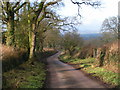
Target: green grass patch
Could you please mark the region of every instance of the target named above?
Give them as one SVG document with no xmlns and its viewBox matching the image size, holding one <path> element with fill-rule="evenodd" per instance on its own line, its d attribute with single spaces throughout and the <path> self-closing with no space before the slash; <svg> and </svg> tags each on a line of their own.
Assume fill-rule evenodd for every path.
<svg viewBox="0 0 120 90">
<path fill-rule="evenodd" d="M 81 63 L 94 63 L 95 59 L 96 58 L 88 58 L 84 59 L 77 59 L 80 60 Z"/>
<path fill-rule="evenodd" d="M 59 59 L 63 61 L 64 62 L 70 62 L 71 58 L 70 60 L 71 57 L 68 55 L 63 55 L 59 56 Z"/>
<path fill-rule="evenodd" d="M 95 59 L 93 58 L 81 59 L 73 59 L 68 55 L 62 55 L 59 57 L 61 61 L 66 62 L 72 63 L 75 64 L 82 63 L 80 64 L 85 63 L 83 64 L 89 63 L 93 63 Z"/>
<path fill-rule="evenodd" d="M 25 63 L 16 68 L 16 69 L 3 73 L 3 88 L 42 88 L 44 84 L 44 82 L 46 75 L 44 68 L 44 64 L 37 61 L 36 61 L 32 64 L 28 64 L 28 62 Z"/>
<path fill-rule="evenodd" d="M 88 73 L 92 73 L 93 76 L 97 76 L 101 78 L 99 79 L 101 79 L 105 82 L 113 85 L 118 86 L 118 81 L 119 83 L 118 77 L 118 73 L 115 73 L 111 71 L 109 71 L 103 68 L 99 67 L 91 67 L 83 69 L 84 70 Z"/>
</svg>

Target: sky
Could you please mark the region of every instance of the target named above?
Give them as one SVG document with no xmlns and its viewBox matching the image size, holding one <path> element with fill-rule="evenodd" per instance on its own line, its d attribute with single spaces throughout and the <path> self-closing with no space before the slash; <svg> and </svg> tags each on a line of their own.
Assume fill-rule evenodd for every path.
<svg viewBox="0 0 120 90">
<path fill-rule="evenodd" d="M 82 34 L 97 33 L 99 33 L 101 28 L 102 23 L 105 19 L 113 16 L 117 16 L 118 14 L 118 3 L 120 0 L 98 0 L 102 2 L 101 3 L 102 5 L 98 8 L 96 9 L 90 6 L 88 6 L 82 5 L 80 11 L 81 16 L 82 14 L 82 18 L 78 20 L 81 20 L 82 22 L 82 24 L 78 26 L 77 27 L 79 33 Z M 64 0 L 64 2 L 65 6 L 61 8 L 58 12 L 60 15 L 65 16 L 75 16 L 78 12 L 77 7 L 78 9 L 77 5 L 73 5 L 73 3 L 69 0 Z"/>
<path fill-rule="evenodd" d="M 79 33 L 82 34 L 97 33 L 99 33 L 101 28 L 102 23 L 105 19 L 113 16 L 117 16 L 118 14 L 118 3 L 120 0 L 99 0 L 97 1 L 101 1 L 101 5 L 102 4 L 99 8 L 96 9 L 90 6 L 88 6 L 82 5 L 79 13 L 80 13 L 82 17 L 81 19 L 77 19 L 83 22 L 82 23 L 82 24 L 78 26 L 76 26 L 78 30 Z M 59 7 L 61 8 L 57 11 L 58 13 L 59 14 L 66 17 L 67 16 L 76 16 L 74 15 L 78 14 L 78 9 L 77 5 L 75 5 L 70 1 L 72 0 L 63 0 L 63 1 L 65 5 L 64 7 Z M 30 0 L 31 2 L 36 0 Z M 81 0 L 76 0 L 79 1 L 83 1 Z M 42 0 L 37 0 L 40 1 Z"/>
</svg>

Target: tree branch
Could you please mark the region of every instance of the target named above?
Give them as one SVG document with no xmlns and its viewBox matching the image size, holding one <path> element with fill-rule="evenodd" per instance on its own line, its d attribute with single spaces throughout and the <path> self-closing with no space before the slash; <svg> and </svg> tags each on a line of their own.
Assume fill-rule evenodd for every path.
<svg viewBox="0 0 120 90">
<path fill-rule="evenodd" d="M 28 3 L 26 2 L 24 2 L 24 3 L 15 9 L 14 12 L 18 11 L 18 10 L 24 6 L 24 5 Z"/>
<path fill-rule="evenodd" d="M 80 2 L 71 0 L 72 3 L 77 5 L 78 7 L 78 16 L 82 17 L 81 16 L 80 12 L 79 14 L 80 10 L 82 4 L 87 5 L 89 5 L 93 7 L 98 6 L 100 6 L 102 4 L 98 1 L 93 2 L 89 1 L 84 1 Z"/>
<path fill-rule="evenodd" d="M 44 3 L 46 2 L 41 2 L 39 5 L 39 9 L 38 7 L 37 11 L 35 11 L 36 16 L 33 18 L 35 21 L 36 22 L 39 16 L 43 9 Z"/>
<path fill-rule="evenodd" d="M 18 2 L 14 5 L 12 9 L 16 8 L 17 6 L 18 4 L 19 6 L 20 1 Z"/>
<path fill-rule="evenodd" d="M 55 0 L 57 1 L 47 3 L 44 7 L 45 10 L 48 6 L 49 6 L 57 3 L 61 1 L 62 0 Z"/>
<path fill-rule="evenodd" d="M 40 23 L 45 17 L 44 13 L 39 19 L 38 22 L 37 27 L 38 27 Z"/>
<path fill-rule="evenodd" d="M 98 1 L 92 2 L 90 1 L 88 1 L 84 2 L 86 1 L 79 2 L 71 0 L 72 3 L 75 4 L 80 5 L 84 4 L 85 5 L 89 5 L 94 7 L 95 6 L 100 6 L 102 4 Z"/>
</svg>

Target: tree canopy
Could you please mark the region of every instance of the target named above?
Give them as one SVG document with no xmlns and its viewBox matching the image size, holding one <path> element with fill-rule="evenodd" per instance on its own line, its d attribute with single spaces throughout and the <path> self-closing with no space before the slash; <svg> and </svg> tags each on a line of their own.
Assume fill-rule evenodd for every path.
<svg viewBox="0 0 120 90">
<path fill-rule="evenodd" d="M 6 1 L 1 1 L 2 7 L 2 19 L 3 23 L 6 27 L 6 30 L 3 34 L 4 38 L 3 43 L 9 46 L 14 46 L 14 47 L 27 49 L 29 52 L 29 58 L 31 58 L 35 57 L 35 52 L 40 51 L 38 50 L 42 51 L 43 47 L 44 47 L 45 43 L 49 43 L 49 45 L 53 45 L 51 46 L 55 48 L 55 47 L 61 45 L 56 41 L 61 41 L 61 37 L 60 33 L 62 29 L 62 31 L 67 31 L 71 30 L 75 31 L 77 30 L 75 26 L 76 25 L 82 23 L 77 22 L 77 21 L 76 17 L 66 17 L 62 18 L 58 13 L 56 13 L 54 9 L 57 7 L 59 7 L 60 3 L 62 6 L 63 4 L 62 0 L 50 0 L 52 1 L 45 0 L 29 2 L 29 0 L 25 2 L 21 1 L 23 0 L 19 0 L 15 2 L 9 2 L 11 1 L 5 2 Z M 71 0 L 72 3 L 77 5 L 78 7 L 78 14 L 79 12 L 79 6 L 80 8 L 82 4 L 87 5 L 89 5 L 93 7 L 100 6 L 100 2 L 86 1 L 77 1 Z M 77 46 L 78 39 L 80 39 L 79 35 L 78 35 L 75 33 L 68 33 L 70 34 L 65 34 L 64 38 L 70 37 L 70 39 L 74 42 L 68 42 L 73 46 L 69 46 L 73 48 L 73 47 Z M 76 40 L 73 39 L 76 38 Z M 65 38 L 64 41 L 65 43 Z M 69 38 L 68 40 L 70 41 Z"/>
</svg>

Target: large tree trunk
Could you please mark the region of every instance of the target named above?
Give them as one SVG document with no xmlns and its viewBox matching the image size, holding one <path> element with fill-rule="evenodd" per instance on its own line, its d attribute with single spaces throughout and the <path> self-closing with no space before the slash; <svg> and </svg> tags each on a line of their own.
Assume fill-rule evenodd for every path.
<svg viewBox="0 0 120 90">
<path fill-rule="evenodd" d="M 8 30 L 6 34 L 6 38 L 7 36 L 6 40 L 6 44 L 9 46 L 13 46 L 14 44 L 15 39 L 14 32 L 15 28 L 14 27 L 14 13 L 12 13 L 12 11 L 8 14 L 10 14 L 9 19 L 7 23 L 7 26 Z"/>
<path fill-rule="evenodd" d="M 32 34 L 30 42 L 30 53 L 29 57 L 30 59 L 34 57 L 35 57 L 35 53 L 36 41 L 36 34 L 32 32 Z"/>
<path fill-rule="evenodd" d="M 35 57 L 35 53 L 36 43 L 36 33 L 32 31 L 30 31 L 29 34 L 29 40 L 30 50 L 29 59 L 31 59 Z M 35 25 L 33 25 L 32 28 L 34 28 L 33 30 L 35 31 Z"/>
</svg>

